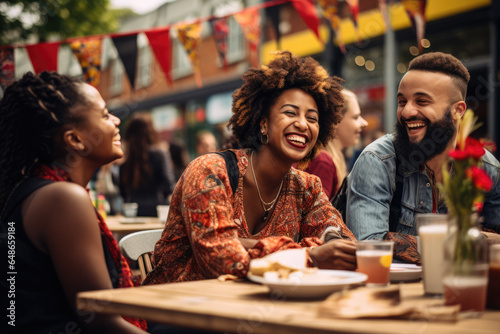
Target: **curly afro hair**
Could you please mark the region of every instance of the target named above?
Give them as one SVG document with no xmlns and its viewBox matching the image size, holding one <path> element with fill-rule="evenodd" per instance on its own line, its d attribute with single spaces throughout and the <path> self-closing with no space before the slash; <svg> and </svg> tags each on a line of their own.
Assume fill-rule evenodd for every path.
<svg viewBox="0 0 500 334">
<path fill-rule="evenodd" d="M 299 165 L 305 165 L 315 156 L 318 149 L 326 144 L 333 137 L 334 129 L 333 125 L 338 124 L 342 118 L 343 97 L 341 93 L 342 89 L 340 78 L 329 76 L 327 72 L 317 61 L 310 57 L 301 58 L 294 56 L 288 51 L 276 51 L 274 60 L 267 65 L 263 65 L 259 68 L 250 68 L 243 76 L 244 83 L 233 95 L 233 103 L 232 107 L 233 115 L 229 121 L 228 127 L 232 129 L 234 139 L 240 147 L 258 149 L 262 144 L 259 139 L 260 129 L 260 121 L 264 118 L 269 116 L 270 109 L 280 95 L 287 89 L 298 88 L 311 95 L 314 99 L 318 107 L 320 128 L 317 142 L 311 153 Z"/>
</svg>

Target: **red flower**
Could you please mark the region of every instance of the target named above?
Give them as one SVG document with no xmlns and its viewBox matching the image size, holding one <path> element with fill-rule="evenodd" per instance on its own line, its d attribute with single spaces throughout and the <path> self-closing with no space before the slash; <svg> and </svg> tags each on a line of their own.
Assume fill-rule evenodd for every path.
<svg viewBox="0 0 500 334">
<path fill-rule="evenodd" d="M 448 155 L 452 158 L 456 160 L 463 160 L 467 159 L 468 156 L 466 150 L 462 151 L 458 149 L 456 149 L 448 152 Z"/>
<path fill-rule="evenodd" d="M 477 212 L 477 213 L 481 213 L 483 208 L 483 202 L 478 202 L 474 203 L 474 206 Z"/>
<path fill-rule="evenodd" d="M 474 185 L 477 189 L 481 190 L 486 191 L 486 192 L 490 190 L 492 186 L 492 181 L 488 174 L 482 169 L 476 166 L 472 166 L 466 170 L 466 174 L 468 178 L 472 179 Z"/>
<path fill-rule="evenodd" d="M 479 140 L 469 137 L 466 139 L 466 143 L 464 151 L 466 152 L 468 157 L 478 160 L 485 154 L 485 150 L 483 145 Z"/>
</svg>

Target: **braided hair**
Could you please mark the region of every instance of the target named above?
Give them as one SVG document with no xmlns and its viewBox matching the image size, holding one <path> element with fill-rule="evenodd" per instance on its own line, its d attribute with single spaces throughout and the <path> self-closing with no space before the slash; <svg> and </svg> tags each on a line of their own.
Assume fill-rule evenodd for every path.
<svg viewBox="0 0 500 334">
<path fill-rule="evenodd" d="M 79 115 L 72 107 L 87 104 L 85 97 L 79 92 L 79 80 L 52 72 L 44 72 L 38 75 L 29 72 L 20 79 L 8 86 L 0 103 L 0 202 L 1 214 L 10 195 L 20 181 L 30 176 L 35 166 L 40 163 L 51 164 L 62 152 L 62 147 L 58 147 L 55 139 L 65 125 L 78 123 Z"/>
<path fill-rule="evenodd" d="M 267 65 L 263 65 L 259 68 L 250 68 L 243 76 L 244 84 L 233 95 L 233 103 L 232 107 L 233 115 L 229 121 L 228 127 L 232 129 L 234 139 L 240 147 L 258 149 L 262 144 L 259 138 L 261 120 L 269 115 L 271 107 L 285 90 L 299 88 L 313 97 L 318 107 L 320 132 L 316 144 L 311 152 L 299 165 L 305 165 L 312 160 L 319 148 L 326 145 L 334 133 L 334 124 L 338 124 L 342 118 L 341 110 L 343 105 L 342 87 L 341 85 L 342 79 L 329 76 L 325 69 L 315 60 L 310 57 L 301 58 L 293 56 L 289 51 L 275 51 L 276 58 Z"/>
</svg>

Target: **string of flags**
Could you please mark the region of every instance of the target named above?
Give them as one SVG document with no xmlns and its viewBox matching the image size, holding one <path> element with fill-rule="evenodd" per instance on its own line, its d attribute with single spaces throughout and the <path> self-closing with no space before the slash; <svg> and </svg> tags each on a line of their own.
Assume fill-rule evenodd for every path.
<svg viewBox="0 0 500 334">
<path fill-rule="evenodd" d="M 134 87 L 138 49 L 137 34 L 144 33 L 148 39 L 151 48 L 169 84 L 173 84 L 171 73 L 172 54 L 171 29 L 173 29 L 184 48 L 192 65 L 197 86 L 201 88 L 202 82 L 199 67 L 199 47 L 202 37 L 202 22 L 209 21 L 212 34 L 223 69 L 227 69 L 227 41 L 229 33 L 227 18 L 232 15 L 242 29 L 244 35 L 250 47 L 250 57 L 252 66 L 258 66 L 258 48 L 261 37 L 261 8 L 268 15 L 275 30 L 278 47 L 280 39 L 279 26 L 279 7 L 286 3 L 291 3 L 304 22 L 322 43 L 319 33 L 320 19 L 317 8 L 321 8 L 321 16 L 327 20 L 335 33 L 332 37 L 344 53 L 345 48 L 340 37 L 340 19 L 346 17 L 345 13 L 352 19 L 358 37 L 358 28 L 359 0 L 270 0 L 225 16 L 202 18 L 188 22 L 181 22 L 168 26 L 133 32 L 89 36 L 53 42 L 46 42 L 28 45 L 0 46 L 0 86 L 3 90 L 15 80 L 15 68 L 14 49 L 22 46 L 26 49 L 34 70 L 37 74 L 43 71 L 57 71 L 58 50 L 61 44 L 68 44 L 82 68 L 84 80 L 98 89 L 100 79 L 102 48 L 102 38 L 110 37 L 117 50 L 132 88 Z M 424 37 L 426 0 L 399 0 L 404 7 L 416 32 L 418 45 Z M 379 0 L 379 8 L 383 7 L 398 0 Z M 388 18 L 384 17 L 385 23 L 389 24 Z"/>
</svg>

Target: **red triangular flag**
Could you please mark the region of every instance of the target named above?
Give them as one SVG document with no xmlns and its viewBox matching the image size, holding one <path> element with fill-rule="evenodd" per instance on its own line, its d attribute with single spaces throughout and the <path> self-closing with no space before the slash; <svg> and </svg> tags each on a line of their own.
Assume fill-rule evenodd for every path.
<svg viewBox="0 0 500 334">
<path fill-rule="evenodd" d="M 173 81 L 171 75 L 171 58 L 172 60 L 171 52 L 171 48 L 170 31 L 170 27 L 162 28 L 161 29 L 146 31 L 145 33 L 149 41 L 151 47 L 155 55 L 157 60 L 161 67 L 169 84 L 173 86 Z"/>
<path fill-rule="evenodd" d="M 319 20 L 317 11 L 315 6 L 311 0 L 292 0 L 291 2 L 295 9 L 309 28 L 313 31 L 316 36 L 317 36 L 318 40 L 322 42 L 321 38 L 319 34 Z"/>
<path fill-rule="evenodd" d="M 5 91 L 6 87 L 15 81 L 15 69 L 14 54 L 14 50 L 11 46 L 6 48 L 0 48 L 0 84 L 1 88 Z"/>
<path fill-rule="evenodd" d="M 81 66 L 83 73 L 85 82 L 86 82 L 97 88 L 99 84 L 100 80 L 101 60 L 101 49 L 102 41 L 100 37 L 96 37 L 98 38 L 93 38 L 77 40 L 70 43 L 70 47 L 72 50 Z"/>
<path fill-rule="evenodd" d="M 35 72 L 36 73 L 40 73 L 44 71 L 57 71 L 58 51 L 60 41 L 56 42 L 34 44 L 25 46 L 27 51 Z"/>
</svg>

